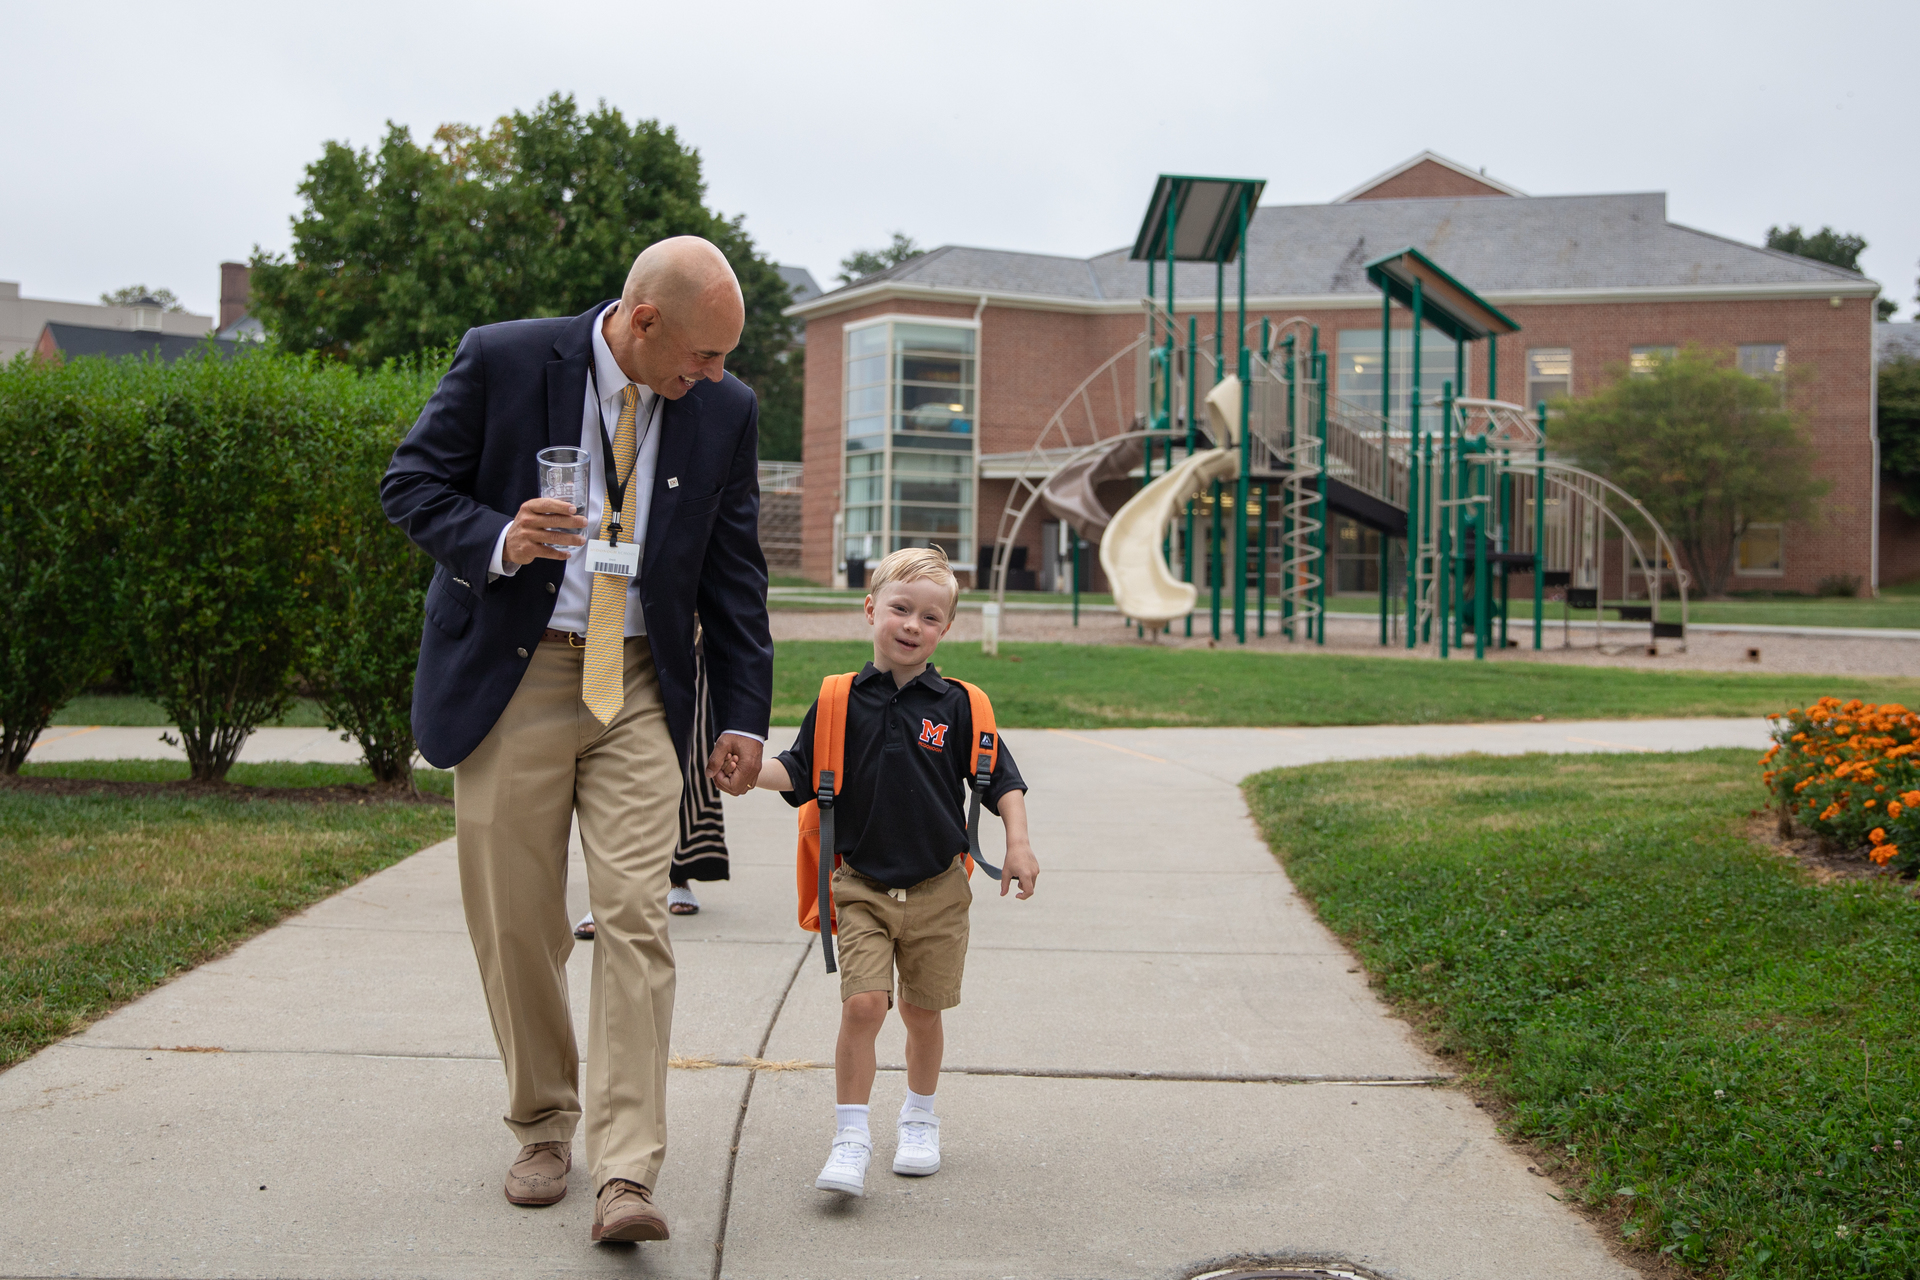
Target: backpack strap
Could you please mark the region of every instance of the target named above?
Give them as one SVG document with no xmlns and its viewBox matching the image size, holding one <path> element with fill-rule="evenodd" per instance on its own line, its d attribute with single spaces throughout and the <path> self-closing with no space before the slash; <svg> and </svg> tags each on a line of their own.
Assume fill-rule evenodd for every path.
<svg viewBox="0 0 1920 1280">
<path fill-rule="evenodd" d="M 817 899 L 822 947 L 827 973 L 837 972 L 832 938 L 834 933 L 831 875 L 837 860 L 834 827 L 834 807 L 839 783 L 843 777 L 846 716 L 854 673 L 825 676 L 816 706 L 816 718 L 813 751 L 814 780 L 819 816 L 819 845 Z"/>
<path fill-rule="evenodd" d="M 1000 740 L 992 706 L 985 692 L 977 686 L 947 677 L 952 683 L 959 684 L 968 694 L 973 736 L 969 744 L 972 767 L 969 788 L 970 793 L 967 821 L 968 856 L 994 880 L 1002 879 L 1001 869 L 987 862 L 981 855 L 979 835 L 979 817 L 983 797 L 987 793 L 999 753 Z"/>
</svg>

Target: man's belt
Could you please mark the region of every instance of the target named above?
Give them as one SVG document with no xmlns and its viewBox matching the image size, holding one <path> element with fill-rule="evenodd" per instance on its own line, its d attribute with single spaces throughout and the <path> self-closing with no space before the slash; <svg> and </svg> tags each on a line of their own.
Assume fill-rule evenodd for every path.
<svg viewBox="0 0 1920 1280">
<path fill-rule="evenodd" d="M 541 638 L 543 642 L 564 642 L 575 648 L 585 648 L 586 638 L 583 634 L 562 630 L 546 628 Z"/>
</svg>

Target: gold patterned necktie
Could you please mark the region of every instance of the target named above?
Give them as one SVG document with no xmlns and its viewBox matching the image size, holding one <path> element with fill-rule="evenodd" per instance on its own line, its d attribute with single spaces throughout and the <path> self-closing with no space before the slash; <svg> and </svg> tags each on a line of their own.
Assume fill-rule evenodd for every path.
<svg viewBox="0 0 1920 1280">
<path fill-rule="evenodd" d="M 625 616 L 630 580 L 618 574 L 593 575 L 585 649 L 582 686 L 582 700 L 603 725 L 610 725 L 624 704 L 624 654 Z M 625 542 L 635 542 L 634 510 L 638 485 L 630 483 L 636 459 L 636 414 L 639 390 L 631 382 L 622 390 L 622 403 L 613 445 L 613 473 L 625 486 L 621 511 L 604 510 L 600 539 L 607 539 L 617 519 Z"/>
</svg>

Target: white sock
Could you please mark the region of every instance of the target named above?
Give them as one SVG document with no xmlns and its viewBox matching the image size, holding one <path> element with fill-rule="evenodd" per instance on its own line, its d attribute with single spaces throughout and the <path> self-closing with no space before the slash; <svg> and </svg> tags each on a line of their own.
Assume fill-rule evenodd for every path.
<svg viewBox="0 0 1920 1280">
<path fill-rule="evenodd" d="M 866 1104 L 836 1104 L 836 1132 L 851 1129 L 856 1130 L 864 1137 L 868 1137 L 870 1143 L 869 1122 L 870 1106 Z"/>
<path fill-rule="evenodd" d="M 908 1089 L 901 1113 L 903 1119 L 908 1111 L 916 1108 L 924 1111 L 929 1114 L 935 1114 L 935 1094 L 921 1095 Z"/>
</svg>

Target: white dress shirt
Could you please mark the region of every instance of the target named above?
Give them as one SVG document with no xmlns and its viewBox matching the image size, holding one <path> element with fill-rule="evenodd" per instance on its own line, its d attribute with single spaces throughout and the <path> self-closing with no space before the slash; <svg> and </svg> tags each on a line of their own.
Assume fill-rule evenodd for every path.
<svg viewBox="0 0 1920 1280">
<path fill-rule="evenodd" d="M 606 493 L 601 424 L 609 441 L 616 433 L 623 391 L 631 381 L 618 365 L 605 340 L 602 326 L 612 305 L 595 318 L 592 333 L 592 353 L 600 398 L 595 400 L 595 378 L 589 378 L 584 398 L 581 441 L 591 457 L 586 534 L 591 537 L 600 537 Z M 655 415 L 657 393 L 641 384 L 636 409 L 636 459 L 628 482 L 633 498 L 633 529 L 622 531 L 622 537 L 635 543 L 644 561 L 645 542 L 662 428 Z M 581 547 L 566 563 L 549 627 L 585 635 L 587 628 L 593 575 L 584 569 Z M 625 618 L 625 636 L 646 635 L 640 588 L 641 578 L 637 575 L 629 582 Z M 513 576 L 521 566 L 506 566 L 502 554 L 507 529 L 503 529 L 494 549 L 490 569 L 496 575 Z"/>
<path fill-rule="evenodd" d="M 600 424 L 604 422 L 608 441 L 615 437 L 623 391 L 632 382 L 619 367 L 606 342 L 602 327 L 616 303 L 597 316 L 591 330 L 595 377 L 589 378 L 583 401 L 581 441 L 591 457 L 586 532 L 591 538 L 600 536 L 606 492 Z M 655 416 L 657 393 L 640 384 L 636 410 L 636 459 L 627 483 L 633 497 L 633 530 L 621 534 L 636 544 L 644 564 L 645 543 L 662 429 Z M 586 634 L 593 576 L 583 568 L 583 548 L 577 548 L 565 565 L 549 628 Z M 624 635 L 632 637 L 647 634 L 640 592 L 641 576 L 635 575 L 628 587 Z M 514 576 L 521 566 L 505 564 L 502 550 L 509 525 L 497 538 L 489 570 L 493 576 Z M 735 729 L 723 731 L 764 743 L 762 736 Z M 595 398 L 596 378 L 600 396 Z"/>
</svg>

